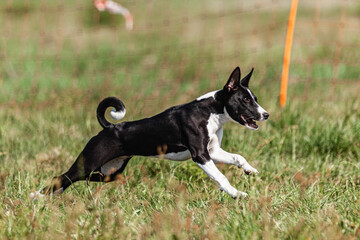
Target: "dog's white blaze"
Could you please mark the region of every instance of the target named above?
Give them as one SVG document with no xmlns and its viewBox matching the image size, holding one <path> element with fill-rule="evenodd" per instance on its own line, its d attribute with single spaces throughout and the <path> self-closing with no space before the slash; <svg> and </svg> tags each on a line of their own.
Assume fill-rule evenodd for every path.
<svg viewBox="0 0 360 240">
<path fill-rule="evenodd" d="M 112 110 L 111 110 L 110 114 L 113 119 L 116 120 L 121 120 L 126 114 L 126 109 L 125 109 L 122 111 L 115 111 L 114 109 Z"/>
<path fill-rule="evenodd" d="M 263 121 L 267 119 L 264 118 L 264 114 L 267 113 L 258 103 L 258 107 L 257 110 L 259 113 L 261 117 L 262 118 L 258 121 Z"/>
<path fill-rule="evenodd" d="M 247 90 L 254 101 L 254 103 L 255 101 L 256 103 L 255 98 L 253 94 L 250 90 L 251 89 L 246 88 L 246 90 Z"/>
<path fill-rule="evenodd" d="M 217 91 L 213 91 L 205 94 L 197 98 L 196 100 L 200 101 L 200 100 L 212 97 L 215 99 L 215 94 L 219 91 L 221 90 L 215 90 Z"/>
<path fill-rule="evenodd" d="M 247 89 L 249 93 L 253 99 L 257 106 L 257 110 L 261 117 L 258 121 L 263 121 L 265 120 L 263 116 L 264 113 L 267 113 L 266 110 L 261 107 L 255 100 L 255 98 L 251 91 L 248 89 Z M 253 128 L 246 126 L 249 128 L 253 130 L 254 130 Z"/>
<path fill-rule="evenodd" d="M 102 166 L 101 167 L 101 173 L 105 174 L 106 175 L 111 174 L 115 172 L 121 168 L 124 163 L 124 160 L 128 158 L 128 156 L 121 156 L 121 157 L 113 159 L 106 163 Z"/>
</svg>

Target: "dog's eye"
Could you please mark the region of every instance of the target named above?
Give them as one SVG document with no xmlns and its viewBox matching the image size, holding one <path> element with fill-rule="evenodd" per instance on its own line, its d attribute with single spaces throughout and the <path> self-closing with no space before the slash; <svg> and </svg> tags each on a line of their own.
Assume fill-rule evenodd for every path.
<svg viewBox="0 0 360 240">
<path fill-rule="evenodd" d="M 246 103 L 249 103 L 250 101 L 250 99 L 246 97 L 244 99 L 243 97 L 243 101 Z"/>
</svg>

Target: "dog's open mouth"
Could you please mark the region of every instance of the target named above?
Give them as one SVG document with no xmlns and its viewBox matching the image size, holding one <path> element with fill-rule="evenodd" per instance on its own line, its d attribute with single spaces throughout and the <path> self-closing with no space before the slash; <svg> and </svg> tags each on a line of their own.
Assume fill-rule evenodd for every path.
<svg viewBox="0 0 360 240">
<path fill-rule="evenodd" d="M 252 129 L 256 130 L 258 127 L 258 126 L 254 120 L 252 120 L 254 119 L 245 115 L 241 115 L 241 117 L 244 122 L 245 126 L 251 129 Z"/>
</svg>

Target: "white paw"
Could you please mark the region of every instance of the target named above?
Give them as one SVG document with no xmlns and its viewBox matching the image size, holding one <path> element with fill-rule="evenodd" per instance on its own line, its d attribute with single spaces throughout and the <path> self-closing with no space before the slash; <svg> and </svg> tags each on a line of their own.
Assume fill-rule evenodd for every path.
<svg viewBox="0 0 360 240">
<path fill-rule="evenodd" d="M 257 170 L 250 165 L 250 164 L 247 163 L 242 166 L 242 167 L 244 171 L 247 175 L 253 174 L 257 174 L 255 175 L 259 174 L 258 170 Z"/>
<path fill-rule="evenodd" d="M 247 193 L 240 191 L 239 190 L 236 197 L 242 198 L 243 199 L 247 199 L 248 195 Z"/>
<path fill-rule="evenodd" d="M 29 194 L 29 198 L 34 201 L 39 200 L 37 199 L 42 199 L 44 196 L 45 195 L 40 192 L 41 190 L 38 191 L 32 192 Z"/>
<path fill-rule="evenodd" d="M 233 189 L 233 191 L 226 192 L 228 193 L 228 194 L 232 196 L 232 198 L 237 199 L 235 198 L 246 199 L 248 195 L 248 194 L 244 192 L 236 190 L 237 189 Z"/>
</svg>

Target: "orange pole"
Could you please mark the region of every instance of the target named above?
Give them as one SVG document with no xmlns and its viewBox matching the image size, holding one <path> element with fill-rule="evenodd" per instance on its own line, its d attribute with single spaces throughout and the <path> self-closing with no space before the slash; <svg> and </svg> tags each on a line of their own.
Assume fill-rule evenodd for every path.
<svg viewBox="0 0 360 240">
<path fill-rule="evenodd" d="M 298 0 L 292 0 L 291 7 L 289 15 L 288 25 L 286 39 L 284 55 L 283 64 L 282 74 L 281 78 L 280 99 L 280 105 L 281 107 L 285 107 L 287 95 L 287 90 L 288 80 L 289 70 L 291 51 L 295 22 L 298 3 Z"/>
</svg>

